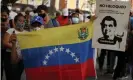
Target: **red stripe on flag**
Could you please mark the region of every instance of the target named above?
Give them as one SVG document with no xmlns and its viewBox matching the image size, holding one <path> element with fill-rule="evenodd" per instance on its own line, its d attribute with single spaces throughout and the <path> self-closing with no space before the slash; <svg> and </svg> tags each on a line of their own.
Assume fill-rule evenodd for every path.
<svg viewBox="0 0 133 80">
<path fill-rule="evenodd" d="M 89 60 L 82 64 L 73 64 L 71 65 L 57 66 L 41 67 L 37 68 L 29 68 L 25 69 L 26 73 L 27 80 L 84 80 L 88 77 L 95 77 L 96 75 L 94 67 L 94 64 L 93 59 L 89 59 Z"/>
</svg>

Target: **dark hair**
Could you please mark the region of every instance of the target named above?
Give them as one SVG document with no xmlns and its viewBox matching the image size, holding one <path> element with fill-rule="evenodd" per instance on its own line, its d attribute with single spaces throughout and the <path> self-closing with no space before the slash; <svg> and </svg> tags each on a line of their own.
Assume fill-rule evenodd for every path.
<svg viewBox="0 0 133 80">
<path fill-rule="evenodd" d="M 132 16 L 132 12 L 130 12 L 129 16 Z"/>
<path fill-rule="evenodd" d="M 76 13 L 72 13 L 71 16 L 77 15 L 76 14 Z"/>
<path fill-rule="evenodd" d="M 105 23 L 105 21 L 113 21 L 114 25 L 115 28 L 117 26 L 117 22 L 116 21 L 113 17 L 109 16 L 107 16 L 102 20 L 101 24 L 102 28 L 104 27 Z"/>
<path fill-rule="evenodd" d="M 75 9 L 76 14 L 77 13 L 80 13 L 80 10 L 79 9 Z"/>
<path fill-rule="evenodd" d="M 72 13 L 71 16 L 78 15 L 77 13 Z"/>
<path fill-rule="evenodd" d="M 9 12 L 10 12 L 8 8 L 8 7 L 3 5 L 2 7 L 1 5 L 1 13 L 4 12 L 6 12 L 9 16 Z"/>
<path fill-rule="evenodd" d="M 32 11 L 35 13 L 38 11 L 35 9 Z"/>
<path fill-rule="evenodd" d="M 20 13 L 16 15 L 14 19 L 15 24 L 16 23 L 19 17 L 24 17 L 24 15 Z"/>
<path fill-rule="evenodd" d="M 39 11 L 43 10 L 47 12 L 48 12 L 48 7 L 44 5 L 39 5 L 37 8 L 37 12 L 41 12 Z"/>
<path fill-rule="evenodd" d="M 61 13 L 60 12 L 56 12 L 56 17 L 61 15 Z"/>
<path fill-rule="evenodd" d="M 92 16 L 87 16 L 88 19 L 92 18 L 90 17 Z"/>
</svg>

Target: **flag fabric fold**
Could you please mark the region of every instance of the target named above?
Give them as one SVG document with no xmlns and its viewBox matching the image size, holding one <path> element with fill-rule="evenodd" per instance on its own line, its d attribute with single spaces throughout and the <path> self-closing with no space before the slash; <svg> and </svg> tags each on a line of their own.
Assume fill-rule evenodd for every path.
<svg viewBox="0 0 133 80">
<path fill-rule="evenodd" d="M 23 58 L 26 75 L 27 80 L 86 80 L 87 77 L 94 77 L 96 76 L 93 58 L 94 50 L 92 47 L 92 23 L 84 23 L 82 24 L 73 25 L 69 26 L 61 27 L 46 29 L 38 31 L 26 33 L 18 34 L 17 36 L 20 46 Z"/>
</svg>

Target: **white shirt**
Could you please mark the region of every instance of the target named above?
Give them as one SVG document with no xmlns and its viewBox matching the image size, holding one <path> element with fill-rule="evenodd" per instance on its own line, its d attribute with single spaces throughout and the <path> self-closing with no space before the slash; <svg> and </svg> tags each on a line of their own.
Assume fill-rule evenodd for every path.
<svg viewBox="0 0 133 80">
<path fill-rule="evenodd" d="M 17 34 L 22 33 L 23 32 L 20 32 L 14 29 L 15 28 L 11 28 L 6 31 L 9 35 L 10 33 L 10 37 L 13 33 L 14 30 L 16 35 Z M 16 43 L 16 47 L 17 53 L 19 58 L 22 58 L 21 51 L 18 41 Z M 11 52 L 11 49 L 8 49 L 5 51 L 10 52 Z M 27 31 L 22 31 L 25 32 Z"/>
<path fill-rule="evenodd" d="M 17 14 L 16 12 L 12 11 L 9 13 L 9 17 L 10 19 L 14 19 Z"/>
<path fill-rule="evenodd" d="M 81 22 L 83 22 L 84 18 L 83 14 L 79 14 L 80 23 Z"/>
</svg>

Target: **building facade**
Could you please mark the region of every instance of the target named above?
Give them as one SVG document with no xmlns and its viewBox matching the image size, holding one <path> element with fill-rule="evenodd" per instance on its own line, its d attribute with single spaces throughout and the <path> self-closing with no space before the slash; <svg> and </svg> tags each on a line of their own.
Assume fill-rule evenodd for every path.
<svg viewBox="0 0 133 80">
<path fill-rule="evenodd" d="M 55 7 L 58 11 L 60 8 L 60 10 L 64 8 L 73 9 L 78 8 L 84 10 L 89 10 L 90 8 L 89 4 L 86 2 L 89 0 L 55 0 L 55 3 L 53 4 L 56 4 L 51 6 L 55 6 Z M 26 4 L 33 5 L 36 7 L 37 6 L 44 3 L 44 5 L 50 6 L 51 2 L 53 2 L 53 0 L 18 0 L 16 3 Z"/>
<path fill-rule="evenodd" d="M 133 0 L 131 0 L 131 7 L 133 10 Z"/>
<path fill-rule="evenodd" d="M 54 6 L 56 9 L 57 10 L 62 10 L 64 8 L 73 9 L 78 8 L 82 10 L 90 11 L 94 12 L 95 8 L 96 8 L 96 4 L 91 5 L 87 2 L 90 0 L 54 0 L 54 5 L 53 5 L 51 6 Z M 15 3 L 27 4 L 34 5 L 36 7 L 41 4 L 43 3 L 48 6 L 50 6 L 52 5 L 49 4 L 51 4 L 52 1 L 52 4 L 53 4 L 53 1 L 53 0 L 19 0 Z M 133 10 L 133 0 L 131 0 L 131 6 Z M 130 1 L 128 0 L 117 0 L 120 1 Z"/>
</svg>

